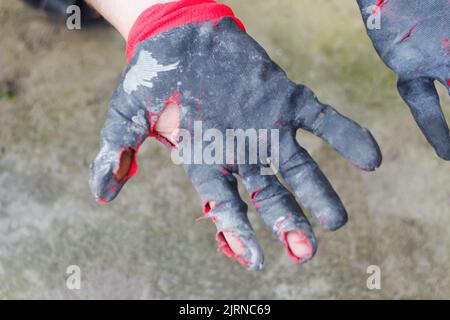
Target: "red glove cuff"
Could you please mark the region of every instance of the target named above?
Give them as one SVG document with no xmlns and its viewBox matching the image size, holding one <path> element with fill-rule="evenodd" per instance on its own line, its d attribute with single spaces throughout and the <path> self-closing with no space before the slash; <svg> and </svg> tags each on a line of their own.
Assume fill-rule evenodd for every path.
<svg viewBox="0 0 450 320">
<path fill-rule="evenodd" d="M 226 5 L 217 3 L 213 0 L 181 0 L 155 5 L 149 8 L 142 13 L 132 27 L 129 34 L 126 51 L 128 63 L 134 54 L 136 46 L 141 42 L 151 37 L 174 28 L 191 23 L 199 23 L 207 21 L 212 21 L 216 22 L 225 17 L 232 18 L 243 31 L 246 29 L 240 20 L 236 18 L 232 10 Z"/>
</svg>

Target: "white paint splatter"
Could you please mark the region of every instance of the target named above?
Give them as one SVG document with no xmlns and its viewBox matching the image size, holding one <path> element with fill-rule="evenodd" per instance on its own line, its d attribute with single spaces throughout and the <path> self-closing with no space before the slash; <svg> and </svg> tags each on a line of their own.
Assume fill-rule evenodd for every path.
<svg viewBox="0 0 450 320">
<path fill-rule="evenodd" d="M 166 66 L 162 65 L 154 58 L 150 52 L 142 50 L 139 55 L 137 62 L 128 72 L 123 83 L 124 90 L 128 95 L 137 90 L 139 86 L 151 88 L 153 87 L 153 79 L 157 77 L 159 72 L 165 72 L 169 71 L 174 70 L 178 67 L 179 62 Z"/>
<path fill-rule="evenodd" d="M 136 115 L 132 117 L 132 119 L 133 125 L 128 128 L 134 133 L 141 135 L 145 134 L 148 131 L 146 118 L 145 111 L 143 110 L 139 110 Z"/>
</svg>

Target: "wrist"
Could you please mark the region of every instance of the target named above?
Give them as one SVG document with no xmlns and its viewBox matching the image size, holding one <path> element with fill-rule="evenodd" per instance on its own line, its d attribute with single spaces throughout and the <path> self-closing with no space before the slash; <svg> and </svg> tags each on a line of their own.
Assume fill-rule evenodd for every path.
<svg viewBox="0 0 450 320">
<path fill-rule="evenodd" d="M 176 1 L 165 1 L 146 8 L 142 11 L 135 21 L 128 33 L 126 54 L 128 63 L 134 54 L 137 45 L 143 41 L 166 31 L 188 24 L 195 23 L 200 23 L 208 21 L 212 21 L 216 23 L 221 19 L 227 17 L 232 18 L 241 29 L 245 30 L 245 28 L 240 20 L 236 18 L 232 10 L 227 5 L 219 3 L 213 0 L 180 0 Z"/>
</svg>

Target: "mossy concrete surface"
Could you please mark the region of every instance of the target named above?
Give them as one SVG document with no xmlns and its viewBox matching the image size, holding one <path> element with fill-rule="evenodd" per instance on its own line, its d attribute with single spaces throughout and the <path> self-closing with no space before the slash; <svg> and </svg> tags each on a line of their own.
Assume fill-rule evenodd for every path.
<svg viewBox="0 0 450 320">
<path fill-rule="evenodd" d="M 156 141 L 146 142 L 140 154 L 140 173 L 113 203 L 105 206 L 94 202 L 88 189 L 89 165 L 98 150 L 99 132 L 105 116 L 109 99 L 125 63 L 123 41 L 115 31 L 105 25 L 86 26 L 80 31 L 68 31 L 63 23 L 53 22 L 23 6 L 20 1 L 1 1 L 0 7 L 0 298 L 64 299 L 125 298 L 150 299 L 231 299 L 450 298 L 450 164 L 438 159 L 417 128 L 407 108 L 396 93 L 396 77 L 379 60 L 366 36 L 356 2 L 351 0 L 234 0 L 229 2 L 252 34 L 293 79 L 311 87 L 321 99 L 370 129 L 379 142 L 384 156 L 383 166 L 374 173 L 361 172 L 347 163 L 318 139 L 302 133 L 298 140 L 307 147 L 335 186 L 349 211 L 350 220 L 343 229 L 335 233 L 323 232 L 315 225 L 320 244 L 317 256 L 306 266 L 297 266 L 286 254 L 283 248 L 262 225 L 252 208 L 250 216 L 265 252 L 266 264 L 262 272 L 248 272 L 216 252 L 215 227 L 208 221 L 194 222 L 201 213 L 201 205 L 182 169 L 172 164 L 168 152 Z M 68 290 L 66 286 L 66 267 L 77 264 L 82 270 L 82 286 L 80 290 Z M 382 290 L 367 290 L 368 265 L 377 265 L 381 268 Z M 450 105 L 450 101 L 443 88 L 439 88 L 445 111 Z"/>
</svg>

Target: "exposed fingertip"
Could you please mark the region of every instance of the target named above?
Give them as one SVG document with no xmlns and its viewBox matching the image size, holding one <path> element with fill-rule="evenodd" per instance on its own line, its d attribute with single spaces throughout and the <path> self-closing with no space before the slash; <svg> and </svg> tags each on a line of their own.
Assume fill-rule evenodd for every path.
<svg viewBox="0 0 450 320">
<path fill-rule="evenodd" d="M 242 241 L 239 237 L 234 236 L 232 232 L 225 232 L 227 231 L 223 232 L 223 235 L 230 248 L 236 255 L 241 256 L 245 254 L 246 249 Z"/>
<path fill-rule="evenodd" d="M 238 262 L 249 271 L 260 270 L 263 265 L 263 257 L 262 252 L 257 243 L 251 241 L 246 243 L 239 237 L 233 237 L 242 243 L 240 245 L 242 249 L 239 253 L 234 251 L 231 247 L 223 231 L 221 231 L 216 234 L 216 239 L 218 243 L 218 251 L 223 253 L 231 259 Z"/>
<path fill-rule="evenodd" d="M 307 262 L 313 258 L 316 252 L 317 248 L 315 239 L 311 241 L 301 230 L 293 230 L 291 231 L 282 231 L 281 236 L 283 242 L 287 251 L 288 255 L 298 264 L 302 264 Z"/>
</svg>

